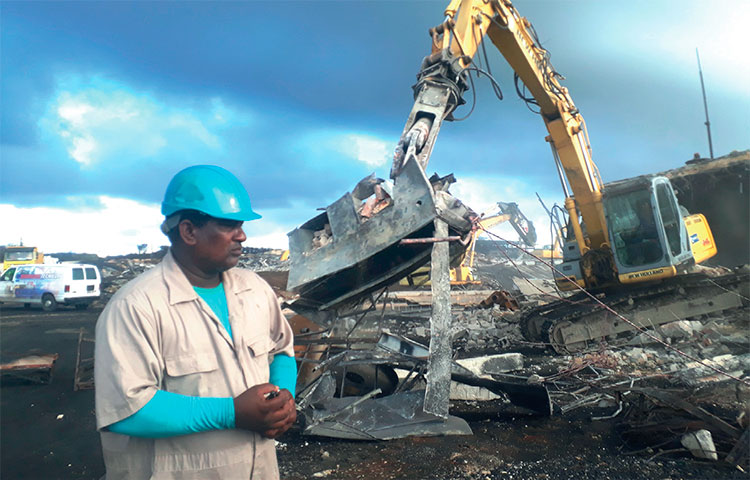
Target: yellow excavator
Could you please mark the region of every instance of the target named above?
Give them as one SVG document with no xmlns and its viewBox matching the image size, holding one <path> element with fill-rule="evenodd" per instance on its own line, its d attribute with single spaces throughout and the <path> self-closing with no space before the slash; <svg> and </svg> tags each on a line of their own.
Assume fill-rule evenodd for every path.
<svg viewBox="0 0 750 480">
<path fill-rule="evenodd" d="M 463 96 L 473 82 L 472 72 L 484 74 L 498 87 L 490 73 L 474 65 L 474 58 L 487 37 L 500 52 L 515 72 L 516 90 L 523 100 L 538 110 L 549 134 L 545 139 L 549 143 L 565 197 L 564 206 L 568 216 L 567 233 L 563 246 L 563 261 L 557 268 L 554 281 L 560 290 L 589 289 L 607 293 L 614 304 L 632 305 L 658 291 L 663 302 L 674 303 L 669 315 L 658 316 L 656 310 L 648 311 L 650 325 L 711 311 L 716 308 L 708 299 L 704 302 L 690 302 L 691 293 L 699 290 L 686 287 L 701 282 L 688 274 L 694 265 L 715 255 L 717 250 L 707 221 L 702 214 L 687 215 L 680 206 L 671 184 L 666 177 L 650 175 L 604 184 L 593 161 L 585 122 L 568 91 L 560 82 L 563 78 L 551 65 L 549 52 L 542 47 L 530 22 L 507 0 L 452 0 L 446 9 L 443 22 L 429 31 L 432 41 L 431 54 L 424 59 L 413 88 L 415 100 L 394 156 L 390 177 L 396 179 L 408 159 L 413 158 L 425 169 L 443 121 L 451 121 L 456 108 L 465 103 Z M 589 342 L 633 329 L 624 323 L 590 314 L 599 307 L 580 308 L 576 314 L 559 314 L 557 305 L 551 304 L 547 309 L 531 315 L 525 323 L 525 331 L 529 337 L 550 342 L 559 350 L 571 351 L 584 348 Z M 720 302 L 720 309 L 738 307 L 736 298 Z M 691 276 L 687 282 L 674 281 L 685 276 Z"/>
<path fill-rule="evenodd" d="M 32 247 L 20 245 L 10 245 L 5 247 L 4 246 L 2 260 L 2 271 L 4 271 L 13 265 L 28 264 L 44 264 L 44 254 L 35 247 Z"/>
<path fill-rule="evenodd" d="M 534 247 L 537 237 L 533 223 L 523 214 L 515 202 L 497 202 L 498 211 L 492 215 L 482 214 L 477 223 L 477 228 L 472 232 L 468 247 L 453 263 L 459 263 L 450 269 L 450 286 L 478 285 L 482 283 L 474 274 L 473 268 L 475 257 L 475 250 L 477 238 L 486 230 L 505 222 L 509 222 L 519 236 L 520 240 L 528 247 Z M 429 266 L 425 266 L 416 270 L 402 279 L 399 284 L 403 286 L 417 287 L 430 285 L 430 278 L 431 270 Z"/>
<path fill-rule="evenodd" d="M 552 244 L 545 245 L 540 248 L 534 248 L 531 253 L 536 257 L 544 260 L 557 262 L 562 260 L 562 252 L 560 246 L 560 241 L 559 237 L 555 237 L 554 243 Z"/>
</svg>

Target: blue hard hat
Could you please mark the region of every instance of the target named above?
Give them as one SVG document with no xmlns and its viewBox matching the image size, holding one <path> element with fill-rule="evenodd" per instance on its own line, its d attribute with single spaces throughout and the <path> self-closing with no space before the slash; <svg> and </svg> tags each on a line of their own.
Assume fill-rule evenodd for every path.
<svg viewBox="0 0 750 480">
<path fill-rule="evenodd" d="M 248 221 L 262 218 L 252 210 L 249 195 L 240 181 L 229 171 L 221 167 L 210 165 L 195 165 L 182 170 L 174 176 L 167 187 L 161 209 L 162 214 L 168 217 L 181 210 L 196 210 L 216 218 L 243 221 Z"/>
</svg>

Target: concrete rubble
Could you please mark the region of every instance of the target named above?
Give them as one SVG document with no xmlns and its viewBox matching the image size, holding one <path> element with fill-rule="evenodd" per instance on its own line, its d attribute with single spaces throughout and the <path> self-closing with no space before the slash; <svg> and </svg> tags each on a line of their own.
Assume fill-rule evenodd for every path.
<svg viewBox="0 0 750 480">
<path fill-rule="evenodd" d="M 681 444 L 691 452 L 696 458 L 703 458 L 711 460 L 718 460 L 715 446 L 710 431 L 703 429 L 696 431 L 687 433 L 681 437 Z"/>
<path fill-rule="evenodd" d="M 159 251 L 149 254 L 136 254 L 101 258 L 95 255 L 83 255 L 59 253 L 53 255 L 61 261 L 75 261 L 95 264 L 99 267 L 102 277 L 102 294 L 99 300 L 95 303 L 94 307 L 103 307 L 115 292 L 133 278 L 158 264 L 166 253 L 168 247 L 162 247 Z M 277 249 L 249 248 L 245 247 L 239 263 L 240 267 L 262 272 L 284 272 L 288 270 L 288 262 L 282 261 L 283 250 Z"/>
</svg>

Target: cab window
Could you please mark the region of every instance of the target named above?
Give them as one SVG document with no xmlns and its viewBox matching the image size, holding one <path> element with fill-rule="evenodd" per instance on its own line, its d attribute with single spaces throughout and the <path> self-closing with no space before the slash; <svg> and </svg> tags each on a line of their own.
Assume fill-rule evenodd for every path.
<svg viewBox="0 0 750 480">
<path fill-rule="evenodd" d="M 84 278 L 84 273 L 82 268 L 73 268 L 72 271 L 72 279 L 75 280 L 83 280 Z"/>
<path fill-rule="evenodd" d="M 682 220 L 677 209 L 677 206 L 674 201 L 674 195 L 667 184 L 663 183 L 657 185 L 656 189 L 660 215 L 661 215 L 671 253 L 676 256 L 680 253 L 680 228 Z"/>
<path fill-rule="evenodd" d="M 0 281 L 12 281 L 16 270 L 15 268 L 10 268 L 12 269 L 9 269 L 4 273 L 0 279 Z"/>
<path fill-rule="evenodd" d="M 94 280 L 97 278 L 96 271 L 94 268 L 86 268 L 85 271 L 85 276 L 87 280 Z"/>
<path fill-rule="evenodd" d="M 630 267 L 649 265 L 662 259 L 664 255 L 659 239 L 658 225 L 655 219 L 649 190 L 635 190 L 606 199 L 606 208 L 610 220 L 614 249 L 620 263 L 625 266 Z"/>
</svg>

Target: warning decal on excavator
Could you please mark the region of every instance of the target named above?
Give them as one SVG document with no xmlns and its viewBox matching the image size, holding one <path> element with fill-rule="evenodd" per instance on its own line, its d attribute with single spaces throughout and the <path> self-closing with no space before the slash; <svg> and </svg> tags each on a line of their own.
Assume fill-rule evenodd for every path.
<svg viewBox="0 0 750 480">
<path fill-rule="evenodd" d="M 698 234 L 695 233 L 690 235 L 690 239 L 691 243 L 698 243 L 700 240 Z"/>
</svg>

